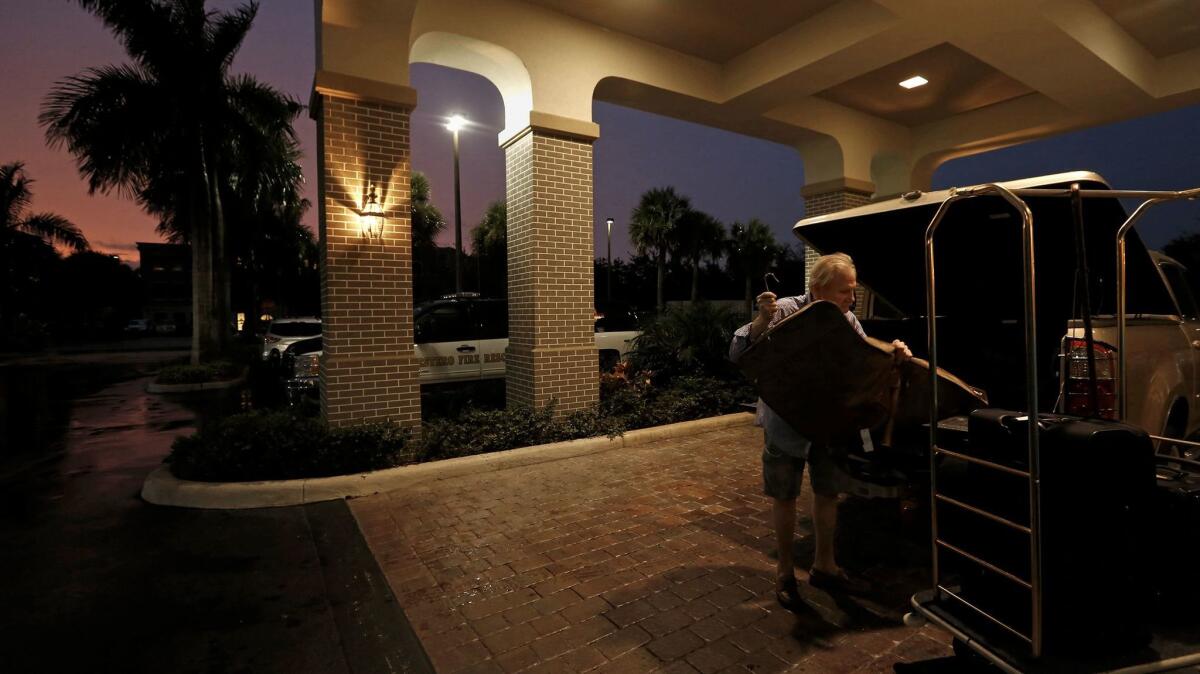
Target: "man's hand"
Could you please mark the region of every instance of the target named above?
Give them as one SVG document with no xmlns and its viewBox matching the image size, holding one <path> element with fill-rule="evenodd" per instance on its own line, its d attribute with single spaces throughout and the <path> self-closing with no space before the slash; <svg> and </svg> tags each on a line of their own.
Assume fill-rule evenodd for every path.
<svg viewBox="0 0 1200 674">
<path fill-rule="evenodd" d="M 749 337 L 752 342 L 756 340 L 766 330 L 775 314 L 777 308 L 776 301 L 776 296 L 773 292 L 767 291 L 760 294 L 756 299 L 758 310 L 756 315 L 751 325 Z"/>
<path fill-rule="evenodd" d="M 912 359 L 912 353 L 903 341 L 899 340 L 894 340 L 892 343 L 894 357 L 897 363 L 902 363 Z"/>
</svg>

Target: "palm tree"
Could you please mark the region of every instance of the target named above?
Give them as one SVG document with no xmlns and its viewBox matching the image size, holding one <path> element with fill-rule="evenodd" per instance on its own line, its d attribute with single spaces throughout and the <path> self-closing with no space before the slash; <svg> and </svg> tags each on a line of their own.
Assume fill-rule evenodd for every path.
<svg viewBox="0 0 1200 674">
<path fill-rule="evenodd" d="M 700 263 L 706 256 L 715 260 L 720 258 L 725 250 L 725 229 L 722 223 L 710 215 L 699 210 L 691 209 L 684 214 L 677 224 L 675 232 L 674 251 L 679 257 L 687 260 L 692 267 L 691 301 L 696 302 L 699 298 L 699 281 Z"/>
<path fill-rule="evenodd" d="M 744 299 L 747 312 L 751 313 L 753 299 L 752 284 L 754 278 L 760 277 L 766 273 L 780 252 L 780 247 L 776 244 L 773 234 L 768 226 L 754 217 L 744 225 L 737 222 L 733 224 L 728 245 L 731 266 L 744 275 Z"/>
<path fill-rule="evenodd" d="M 432 297 L 442 292 L 442 285 L 437 277 L 439 269 L 436 238 L 446 227 L 446 223 L 441 213 L 431 201 L 431 187 L 426 175 L 414 171 L 410 177 L 410 219 L 412 236 L 413 284 L 415 297 Z"/>
<path fill-rule="evenodd" d="M 420 172 L 413 172 L 410 178 L 410 193 L 412 240 L 414 252 L 418 250 L 431 250 L 435 245 L 435 239 L 446 227 L 446 223 L 440 212 L 431 202 L 431 186 L 426 176 Z"/>
<path fill-rule="evenodd" d="M 274 175 L 288 176 L 292 158 L 279 151 L 295 141 L 290 122 L 300 107 L 281 93 L 246 76 L 232 76 L 229 68 L 256 16 L 258 4 L 252 0 L 228 12 L 207 11 L 204 0 L 77 0 L 82 7 L 96 15 L 122 43 L 131 60 L 127 65 L 93 67 L 59 82 L 45 100 L 40 119 L 51 147 L 64 146 L 74 155 L 92 193 L 113 191 L 133 197 L 191 244 L 193 259 L 193 363 L 211 358 L 224 349 L 229 329 L 229 306 L 225 200 L 247 174 L 234 175 L 240 166 L 262 171 L 263 163 L 246 159 L 257 152 L 267 161 L 283 165 Z"/>
<path fill-rule="evenodd" d="M 505 201 L 497 201 L 490 204 L 483 217 L 471 234 L 472 240 L 472 250 L 480 267 L 480 291 L 484 288 L 483 270 L 486 265 L 489 288 L 494 282 L 501 293 L 506 293 L 507 281 L 507 210 Z"/>
<path fill-rule="evenodd" d="M 51 244 L 62 245 L 74 251 L 88 250 L 89 244 L 79 228 L 62 216 L 51 213 L 28 214 L 26 210 L 32 201 L 31 185 L 36 182 L 25 173 L 23 161 L 0 165 L 0 241 L 7 242 L 23 234 L 35 237 Z"/>
<path fill-rule="evenodd" d="M 26 250 L 31 246 L 44 247 L 60 245 L 75 251 L 89 250 L 88 242 L 77 226 L 61 216 L 53 213 L 27 213 L 33 197 L 31 187 L 34 181 L 25 173 L 23 162 L 0 165 L 0 275 L 0 329 L 5 335 L 9 334 L 10 320 L 13 309 L 10 300 L 11 291 L 16 283 L 12 276 L 12 261 L 16 255 L 25 255 L 18 250 Z"/>
<path fill-rule="evenodd" d="M 632 212 L 629 230 L 630 236 L 638 252 L 651 255 L 655 260 L 657 268 L 656 300 L 658 312 L 662 312 L 664 308 L 663 289 L 667 254 L 671 249 L 674 239 L 674 231 L 680 219 L 690 208 L 690 201 L 686 196 L 677 195 L 673 187 L 651 189 L 643 194 L 638 205 Z"/>
</svg>

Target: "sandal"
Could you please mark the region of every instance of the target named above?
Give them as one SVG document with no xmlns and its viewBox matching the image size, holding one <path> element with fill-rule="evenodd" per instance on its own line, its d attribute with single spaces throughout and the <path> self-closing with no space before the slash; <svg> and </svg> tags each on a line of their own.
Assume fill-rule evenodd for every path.
<svg viewBox="0 0 1200 674">
<path fill-rule="evenodd" d="M 800 596 L 797 581 L 794 576 L 790 576 L 779 581 L 777 587 L 775 595 L 778 603 L 785 609 L 793 612 L 797 611 L 803 602 Z"/>
<path fill-rule="evenodd" d="M 872 586 L 866 580 L 849 576 L 842 569 L 837 573 L 829 573 L 815 569 L 811 569 L 809 577 L 809 584 L 815 588 L 823 590 L 827 592 L 860 595 L 870 592 Z"/>
</svg>

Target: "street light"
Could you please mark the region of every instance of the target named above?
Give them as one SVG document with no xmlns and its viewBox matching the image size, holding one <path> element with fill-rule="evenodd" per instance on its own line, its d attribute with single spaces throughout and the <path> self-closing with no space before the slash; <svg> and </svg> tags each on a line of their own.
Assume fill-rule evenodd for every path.
<svg viewBox="0 0 1200 674">
<path fill-rule="evenodd" d="M 607 271 L 606 294 L 607 301 L 611 306 L 612 298 L 612 262 L 611 239 L 611 232 L 614 219 L 610 217 L 606 219 L 607 229 Z"/>
<path fill-rule="evenodd" d="M 462 244 L 460 184 L 459 157 L 459 130 L 465 127 L 467 123 L 466 119 L 460 115 L 456 114 L 450 117 L 445 127 L 453 133 L 454 183 L 455 221 L 455 290 L 456 294 L 462 293 L 462 271 L 461 266 Z"/>
</svg>

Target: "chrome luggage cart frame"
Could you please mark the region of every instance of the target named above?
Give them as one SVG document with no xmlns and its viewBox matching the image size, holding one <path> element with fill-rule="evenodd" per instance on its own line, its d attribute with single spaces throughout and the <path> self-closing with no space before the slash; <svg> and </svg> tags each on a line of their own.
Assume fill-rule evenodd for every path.
<svg viewBox="0 0 1200 674">
<path fill-rule="evenodd" d="M 930 470 L 933 588 L 914 595 L 911 602 L 916 614 L 948 631 L 953 637 L 1006 672 L 1055 671 L 1064 663 L 1051 664 L 1052 670 L 1037 666 L 1043 652 L 1042 534 L 1039 423 L 1028 423 L 1028 470 L 1019 470 L 938 446 L 938 383 L 936 375 L 931 377 L 930 422 Z M 1023 199 L 1033 197 L 1098 198 L 1133 198 L 1144 199 L 1116 231 L 1117 260 L 1118 390 L 1120 419 L 1126 418 L 1126 236 L 1150 207 L 1169 201 L 1200 199 L 1200 188 L 1183 191 L 1127 191 L 1071 187 L 1011 189 L 999 184 L 989 184 L 951 190 L 927 226 L 924 240 L 929 364 L 931 374 L 937 371 L 936 279 L 934 237 L 949 210 L 961 200 L 990 195 L 1001 197 L 1020 214 L 1024 289 L 1024 334 L 1026 353 L 1026 397 L 1030 421 L 1038 419 L 1038 390 L 1034 236 L 1032 212 Z M 940 493 L 937 481 L 939 457 L 948 457 L 1029 480 L 1029 527 Z M 941 539 L 938 532 L 938 508 L 947 507 L 967 512 L 1028 535 L 1030 543 L 1030 579 L 1025 579 Z M 1026 632 L 976 606 L 944 584 L 940 557 L 945 551 L 1011 581 L 1013 586 L 1031 594 L 1030 629 Z M 1181 654 L 1160 654 L 1156 660 L 1122 663 L 1117 667 L 1088 667 L 1082 671 L 1104 671 L 1128 674 L 1169 670 L 1200 663 L 1200 650 Z M 943 608 L 952 605 L 984 620 L 997 633 L 1028 647 L 1027 657 L 1014 657 L 1011 647 L 1002 651 L 989 643 L 990 639 L 955 620 Z"/>
</svg>

